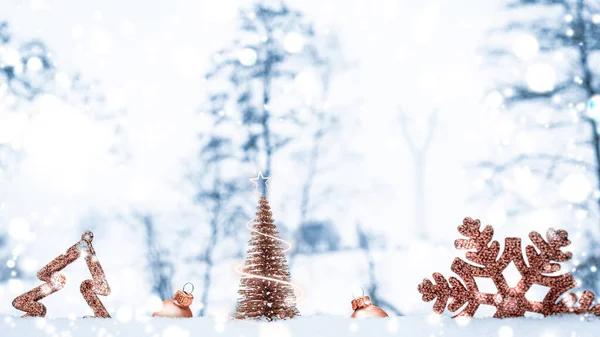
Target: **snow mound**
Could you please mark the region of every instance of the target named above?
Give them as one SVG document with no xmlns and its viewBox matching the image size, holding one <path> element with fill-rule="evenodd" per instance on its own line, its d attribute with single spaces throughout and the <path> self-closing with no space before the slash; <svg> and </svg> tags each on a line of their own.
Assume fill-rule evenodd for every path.
<svg viewBox="0 0 600 337">
<path fill-rule="evenodd" d="M 269 323 L 251 323 L 209 318 L 175 319 L 146 317 L 126 322 L 115 319 L 81 319 L 17 318 L 13 316 L 0 315 L 0 337 L 33 337 L 37 336 L 78 337 L 144 336 L 155 337 L 210 337 L 214 336 L 257 337 L 266 337 L 367 336 L 401 336 L 490 337 L 516 337 L 520 336 L 533 337 L 597 337 L 600 330 L 600 319 L 571 316 L 541 318 L 495 319 L 491 318 L 459 319 L 437 316 L 425 316 L 395 317 L 387 319 L 367 319 L 359 320 L 342 317 L 328 316 L 319 316 L 303 317 L 292 320 Z"/>
</svg>

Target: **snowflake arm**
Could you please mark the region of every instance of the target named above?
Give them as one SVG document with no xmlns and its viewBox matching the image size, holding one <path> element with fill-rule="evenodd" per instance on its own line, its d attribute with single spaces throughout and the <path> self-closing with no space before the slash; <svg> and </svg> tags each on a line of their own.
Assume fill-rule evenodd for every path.
<svg viewBox="0 0 600 337">
<path fill-rule="evenodd" d="M 534 247 L 529 244 L 526 249 L 526 254 L 532 269 L 539 270 L 540 273 L 553 273 L 560 270 L 560 264 L 551 262 L 565 262 L 571 259 L 573 253 L 561 251 L 561 248 L 568 246 L 570 243 L 567 232 L 563 230 L 556 231 L 550 228 L 547 233 L 547 241 L 537 232 L 532 232 L 528 235 L 530 239 L 540 252 L 538 253 Z"/>
<path fill-rule="evenodd" d="M 463 284 L 455 277 L 450 277 L 448 282 L 441 273 L 434 273 L 433 276 L 434 283 L 428 279 L 424 279 L 422 283 L 418 287 L 418 291 L 423 295 L 422 297 L 424 301 L 429 302 L 435 299 L 436 300 L 433 307 L 434 311 L 439 314 L 442 314 L 448 304 L 448 310 L 454 312 L 460 308 L 468 299 L 467 294 L 467 290 Z"/>
<path fill-rule="evenodd" d="M 498 241 L 492 241 L 494 231 L 492 227 L 488 225 L 480 232 L 480 221 L 469 218 L 465 218 L 462 225 L 458 227 L 458 231 L 468 239 L 457 239 L 455 242 L 455 247 L 460 250 L 476 250 L 466 253 L 466 258 L 470 261 L 483 266 L 490 266 L 495 264 L 500 250 L 500 245 Z"/>
</svg>

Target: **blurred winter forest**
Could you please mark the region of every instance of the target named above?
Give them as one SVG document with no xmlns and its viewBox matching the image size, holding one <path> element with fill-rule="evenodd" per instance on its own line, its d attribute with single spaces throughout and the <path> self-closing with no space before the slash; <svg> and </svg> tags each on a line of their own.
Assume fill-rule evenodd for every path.
<svg viewBox="0 0 600 337">
<path fill-rule="evenodd" d="M 0 312 L 19 314 L 10 304 L 16 295 L 40 284 L 36 271 L 78 241 L 83 230 L 94 231 L 94 247 L 114 292 L 102 300 L 112 314 L 123 320 L 149 315 L 188 281 L 195 284 L 193 314 L 226 318 L 235 305 L 239 278 L 233 268 L 244 260 L 250 233 L 245 224 L 253 218 L 258 199 L 249 180 L 260 171 L 271 178 L 267 194 L 282 237 L 294 246 L 287 254 L 293 281 L 305 290 L 298 306 L 303 315 L 322 314 L 350 315 L 353 290 L 360 287 L 391 315 L 428 313 L 431 304 L 422 303 L 416 286 L 434 271 L 450 273 L 457 227 L 467 215 L 494 226 L 499 239 L 554 227 L 570 230 L 574 259 L 566 268 L 574 271 L 582 288 L 600 290 L 596 265 L 600 262 L 600 49 L 600 1 L 578 0 L 495 0 L 261 1 L 243 0 L 146 2 L 142 1 L 6 0 L 0 2 Z M 77 261 L 67 268 L 68 282 L 66 288 L 44 300 L 49 316 L 83 316 L 90 313 L 77 286 L 90 275 L 84 263 Z M 534 289 L 531 297 L 543 296 L 544 289 Z M 479 285 L 485 291 L 494 292 L 493 285 Z"/>
</svg>

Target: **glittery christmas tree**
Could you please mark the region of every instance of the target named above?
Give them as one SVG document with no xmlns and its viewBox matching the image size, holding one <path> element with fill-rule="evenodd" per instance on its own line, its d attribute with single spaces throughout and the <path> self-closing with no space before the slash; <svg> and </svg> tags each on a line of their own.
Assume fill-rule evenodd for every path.
<svg viewBox="0 0 600 337">
<path fill-rule="evenodd" d="M 293 287 L 290 281 L 290 275 L 284 250 L 281 245 L 282 241 L 272 218 L 272 213 L 267 198 L 262 194 L 259 203 L 257 217 L 254 222 L 245 265 L 241 271 L 242 275 L 239 292 L 239 296 L 234 317 L 238 319 L 264 319 L 271 321 L 299 316 L 299 312 L 296 307 L 296 298 Z"/>
</svg>

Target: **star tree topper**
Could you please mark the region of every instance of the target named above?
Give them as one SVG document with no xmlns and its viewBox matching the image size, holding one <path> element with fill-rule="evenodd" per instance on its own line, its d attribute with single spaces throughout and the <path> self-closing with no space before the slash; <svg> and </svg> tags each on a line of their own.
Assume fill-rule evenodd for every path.
<svg viewBox="0 0 600 337">
<path fill-rule="evenodd" d="M 268 183 L 271 178 L 269 177 L 264 177 L 262 173 L 259 170 L 256 178 L 251 178 L 250 181 L 252 181 L 255 185 L 255 193 L 258 192 L 262 195 L 266 195 L 266 191 L 269 189 Z"/>
</svg>

